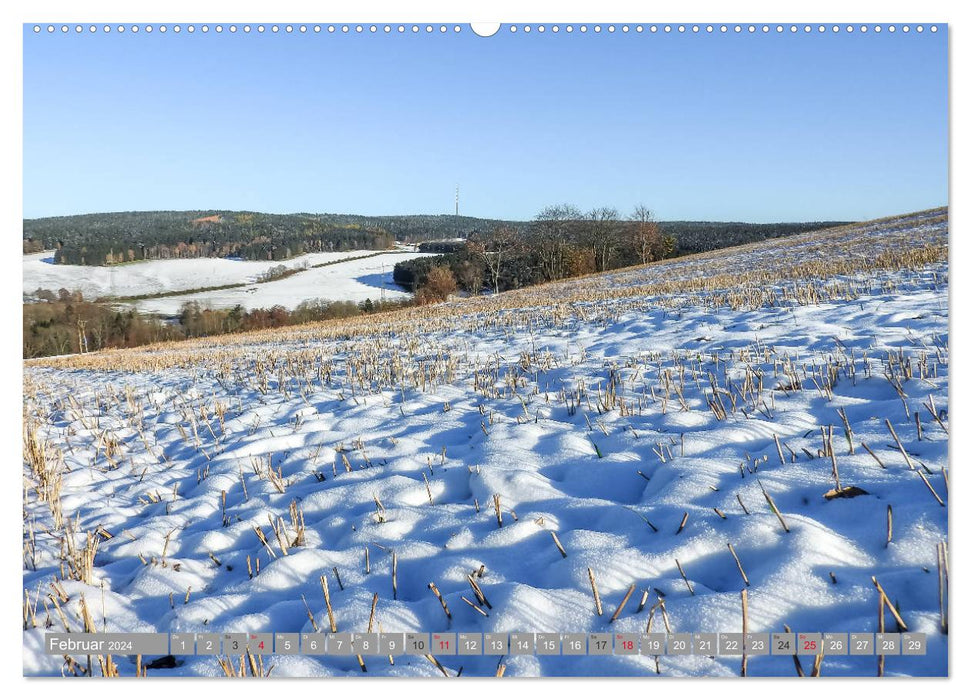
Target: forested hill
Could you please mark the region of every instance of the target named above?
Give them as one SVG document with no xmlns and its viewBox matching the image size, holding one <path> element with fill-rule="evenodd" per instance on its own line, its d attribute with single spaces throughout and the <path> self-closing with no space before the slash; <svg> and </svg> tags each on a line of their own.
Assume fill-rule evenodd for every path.
<svg viewBox="0 0 971 700">
<path fill-rule="evenodd" d="M 200 210 L 102 213 L 23 220 L 23 253 L 54 249 L 56 264 L 108 265 L 141 260 L 204 257 L 236 257 L 252 260 L 282 260 L 305 253 L 363 249 L 382 250 L 395 244 L 486 236 L 500 226 L 528 235 L 535 222 L 509 221 L 450 215 L 369 216 L 348 214 L 271 214 L 242 211 Z M 762 224 L 676 221 L 658 223 L 662 232 L 675 240 L 677 254 L 698 252 L 835 225 L 840 222 Z"/>
<path fill-rule="evenodd" d="M 55 263 L 102 265 L 149 259 L 208 257 L 237 257 L 254 260 L 283 259 L 304 253 L 362 249 L 384 249 L 393 246 L 394 235 L 378 226 L 366 226 L 352 222 L 335 223 L 324 217 L 307 214 L 281 215 L 250 212 L 200 211 L 155 211 L 94 214 L 27 220 L 23 222 L 24 252 L 55 248 Z"/>
<path fill-rule="evenodd" d="M 363 249 L 383 249 L 391 247 L 395 241 L 407 243 L 469 235 L 505 223 L 499 221 L 447 215 L 373 216 L 338 214 L 271 214 L 243 211 L 208 210 L 204 211 L 161 211 L 104 213 L 23 220 L 24 253 L 56 249 L 55 263 L 105 265 L 147 259 L 231 256 L 256 260 L 280 260 L 305 253 Z"/>
</svg>

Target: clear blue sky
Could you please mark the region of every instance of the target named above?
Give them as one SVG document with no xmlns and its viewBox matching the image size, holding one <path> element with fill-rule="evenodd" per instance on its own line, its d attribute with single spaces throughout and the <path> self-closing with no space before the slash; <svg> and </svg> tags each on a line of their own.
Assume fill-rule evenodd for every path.
<svg viewBox="0 0 971 700">
<path fill-rule="evenodd" d="M 24 32 L 24 217 L 108 211 L 168 209 L 242 209 L 273 212 L 440 213 L 452 212 L 455 184 L 460 182 L 462 214 L 526 220 L 551 203 L 570 202 L 582 208 L 607 205 L 628 213 L 639 202 L 652 207 L 659 218 L 755 221 L 865 219 L 948 203 L 947 28 L 934 33 L 714 34 L 501 33 L 490 38 L 476 37 L 467 27 L 459 34 L 245 34 L 104 33 L 34 34 L 29 25 Z"/>
</svg>

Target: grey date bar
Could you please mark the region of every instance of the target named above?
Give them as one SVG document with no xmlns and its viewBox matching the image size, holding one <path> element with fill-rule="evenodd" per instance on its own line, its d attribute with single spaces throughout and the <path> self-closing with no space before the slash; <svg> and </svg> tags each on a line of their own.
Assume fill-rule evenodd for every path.
<svg viewBox="0 0 971 700">
<path fill-rule="evenodd" d="M 169 654 L 169 635 L 164 633 L 45 633 L 45 653 L 50 654 L 75 654 L 164 655 Z"/>
</svg>

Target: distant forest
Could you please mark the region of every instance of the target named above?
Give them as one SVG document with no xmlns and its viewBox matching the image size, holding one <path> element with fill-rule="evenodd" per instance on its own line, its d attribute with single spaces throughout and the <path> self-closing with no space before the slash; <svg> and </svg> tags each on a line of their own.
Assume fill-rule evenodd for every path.
<svg viewBox="0 0 971 700">
<path fill-rule="evenodd" d="M 514 232 L 528 248 L 544 226 L 542 212 L 534 221 L 510 221 L 449 215 L 368 216 L 345 214 L 270 214 L 254 212 L 209 210 L 205 211 L 163 211 L 92 214 L 23 220 L 23 253 L 55 250 L 54 263 L 102 266 L 145 260 L 211 257 L 235 257 L 248 260 L 283 260 L 306 253 L 354 250 L 384 250 L 396 243 L 419 243 L 423 252 L 461 255 L 466 246 L 462 239 L 485 242 L 498 230 Z M 674 242 L 668 255 L 684 255 L 801 232 L 845 222 L 819 222 L 762 224 L 681 221 L 656 222 L 661 234 Z M 572 229 L 575 246 L 589 217 L 565 205 L 560 207 L 573 221 L 562 229 Z M 637 263 L 643 258 L 618 249 L 608 267 Z M 613 214 L 613 228 L 629 227 L 634 224 Z M 401 272 L 404 286 L 414 287 L 414 282 Z M 614 210 L 600 209 L 600 218 Z"/>
<path fill-rule="evenodd" d="M 207 257 L 236 257 L 248 260 L 283 260 L 306 253 L 352 250 L 380 250 L 392 247 L 395 242 L 416 243 L 425 240 L 468 236 L 494 227 L 505 222 L 467 217 L 418 215 L 374 217 L 337 214 L 273 214 L 212 210 L 208 211 L 165 211 L 92 214 L 23 220 L 23 253 L 55 250 L 55 264 L 108 265 L 145 260 Z"/>
</svg>

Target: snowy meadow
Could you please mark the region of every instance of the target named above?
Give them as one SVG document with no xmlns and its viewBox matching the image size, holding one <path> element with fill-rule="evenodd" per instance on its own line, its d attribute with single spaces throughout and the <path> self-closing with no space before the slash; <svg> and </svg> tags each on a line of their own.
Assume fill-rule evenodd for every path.
<svg viewBox="0 0 971 700">
<path fill-rule="evenodd" d="M 273 676 L 632 676 L 947 675 L 948 381 L 948 221 L 945 208 L 790 237 L 494 295 L 299 327 L 24 362 L 23 554 L 24 670 L 25 675 L 218 676 L 259 672 Z M 145 669 L 152 659 L 46 655 L 42 636 L 49 631 L 168 632 L 742 632 L 919 632 L 928 635 L 925 656 L 372 656 L 264 656 L 253 663 L 240 657 L 176 655 L 171 667 Z"/>
<path fill-rule="evenodd" d="M 409 295 L 391 279 L 395 263 L 428 255 L 404 249 L 386 251 L 355 250 L 329 253 L 310 253 L 279 262 L 213 258 L 174 259 L 143 261 L 114 266 L 54 265 L 51 251 L 23 256 L 23 294 L 30 297 L 37 289 L 80 291 L 86 299 L 118 299 L 117 304 L 132 307 L 143 313 L 175 317 L 186 302 L 195 302 L 204 308 L 225 309 L 239 305 L 245 309 L 268 308 L 277 305 L 292 310 L 303 301 L 321 298 L 336 301 L 362 302 L 366 299 L 402 299 Z M 287 269 L 290 275 L 282 279 L 260 280 L 275 269 Z"/>
</svg>

